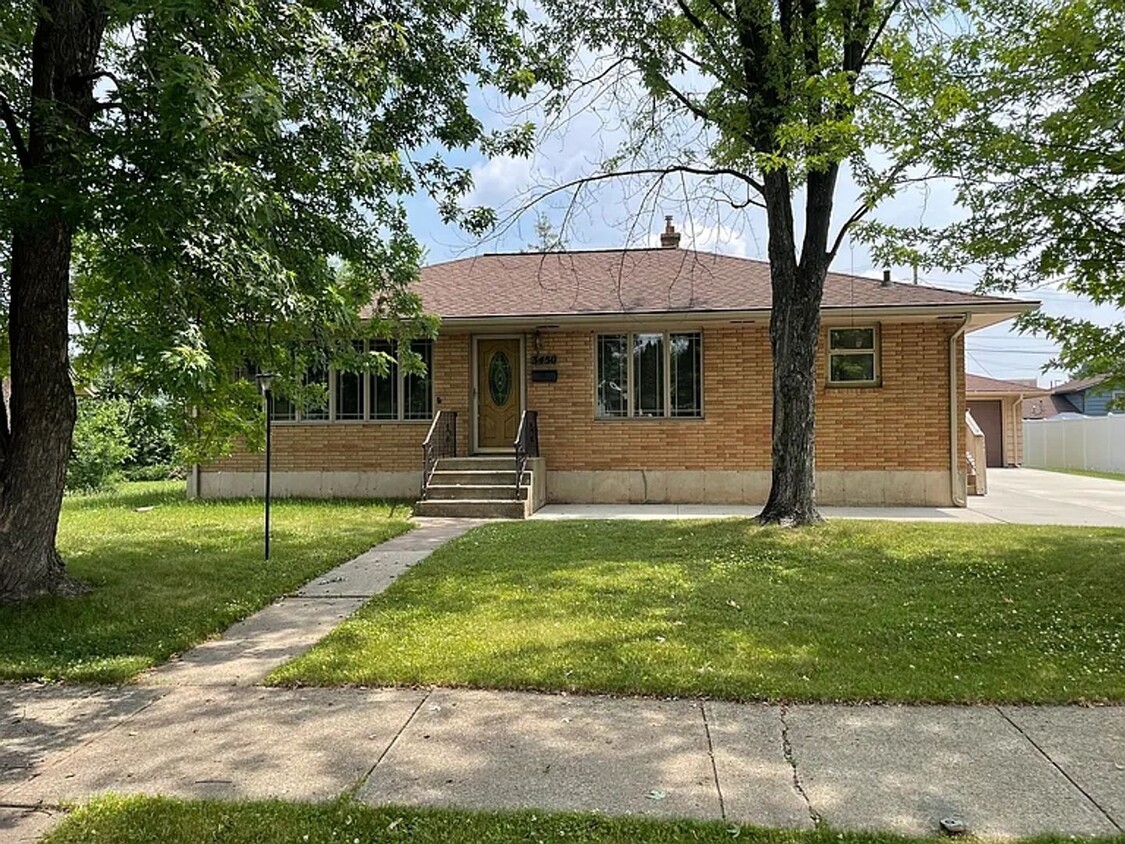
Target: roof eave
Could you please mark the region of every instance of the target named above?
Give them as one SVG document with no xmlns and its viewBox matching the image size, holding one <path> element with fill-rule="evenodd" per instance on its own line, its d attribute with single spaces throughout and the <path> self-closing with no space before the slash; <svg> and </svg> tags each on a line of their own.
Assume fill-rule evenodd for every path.
<svg viewBox="0 0 1125 844">
<path fill-rule="evenodd" d="M 508 315 L 478 315 L 459 317 L 442 316 L 442 325 L 448 328 L 468 329 L 485 328 L 555 328 L 637 323 L 647 325 L 694 323 L 703 324 L 742 323 L 768 323 L 770 308 L 757 309 L 723 310 L 634 311 L 626 312 L 512 314 Z M 840 306 L 821 308 L 822 321 L 829 324 L 839 320 L 865 319 L 914 321 L 933 319 L 970 317 L 967 330 L 975 331 L 1037 309 L 1040 302 L 1009 301 L 959 304 L 944 303 L 904 305 Z"/>
</svg>

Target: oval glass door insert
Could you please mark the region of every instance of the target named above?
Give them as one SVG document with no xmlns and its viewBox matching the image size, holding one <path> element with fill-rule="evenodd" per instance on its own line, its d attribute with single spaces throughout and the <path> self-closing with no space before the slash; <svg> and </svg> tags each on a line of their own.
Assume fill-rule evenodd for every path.
<svg viewBox="0 0 1125 844">
<path fill-rule="evenodd" d="M 505 352 L 501 350 L 494 353 L 489 366 L 489 390 L 491 399 L 496 406 L 502 406 L 506 405 L 510 396 L 512 384 L 512 371 L 510 362 Z"/>
</svg>

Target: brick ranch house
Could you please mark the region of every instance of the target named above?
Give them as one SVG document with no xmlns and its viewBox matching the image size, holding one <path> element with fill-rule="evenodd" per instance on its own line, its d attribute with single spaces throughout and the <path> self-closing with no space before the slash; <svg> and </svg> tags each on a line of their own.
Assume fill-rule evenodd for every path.
<svg viewBox="0 0 1125 844">
<path fill-rule="evenodd" d="M 447 455 L 427 477 L 423 512 L 522 515 L 546 502 L 764 503 L 770 484 L 772 373 L 768 329 L 771 295 L 769 266 L 759 261 L 678 248 L 679 235 L 669 226 L 661 248 L 483 255 L 425 267 L 416 286 L 426 310 L 442 317 L 438 337 L 415 346 L 429 363 L 428 375 L 329 373 L 330 405 L 301 413 L 279 401 L 273 429 L 273 490 L 279 495 L 417 498 L 424 484 L 423 444 L 428 435 Z M 830 273 L 825 284 L 816 393 L 817 501 L 830 505 L 964 505 L 966 489 L 964 335 L 1038 307 L 1036 303 Z M 237 453 L 191 472 L 188 493 L 212 498 L 262 493 L 264 455 Z M 517 491 L 514 444 L 523 419 L 525 441 L 537 422 L 538 455 Z"/>
</svg>

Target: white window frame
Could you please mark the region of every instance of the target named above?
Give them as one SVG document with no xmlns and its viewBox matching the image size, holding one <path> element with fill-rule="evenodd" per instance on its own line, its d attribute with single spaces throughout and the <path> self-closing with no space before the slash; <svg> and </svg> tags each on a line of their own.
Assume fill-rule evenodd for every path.
<svg viewBox="0 0 1125 844">
<path fill-rule="evenodd" d="M 595 419 L 601 421 L 655 420 L 696 421 L 705 418 L 704 381 L 704 332 L 700 327 L 668 330 L 606 331 L 595 333 L 593 338 L 594 350 L 593 394 Z M 635 415 L 634 373 L 634 357 L 633 352 L 636 335 L 662 334 L 663 364 L 663 413 L 659 416 Z M 671 396 L 671 336 L 693 334 L 698 336 L 700 350 L 699 373 L 699 415 L 672 415 Z M 598 357 L 600 337 L 625 337 L 627 353 L 626 416 L 603 415 L 598 412 L 599 361 Z"/>
<path fill-rule="evenodd" d="M 433 357 L 434 341 L 430 338 L 416 338 L 420 340 L 428 340 L 431 344 L 431 357 L 429 370 L 427 374 L 429 385 L 431 415 L 424 419 L 411 419 L 405 418 L 404 384 L 406 375 L 401 367 L 396 365 L 397 393 L 396 417 L 392 419 L 375 419 L 372 415 L 372 399 L 371 380 L 374 372 L 360 373 L 362 377 L 363 399 L 363 417 L 359 419 L 337 419 L 337 376 L 338 368 L 332 365 L 328 369 L 328 412 L 326 418 L 306 419 L 301 408 L 294 407 L 294 419 L 273 419 L 270 424 L 279 425 L 319 425 L 330 424 L 337 425 L 374 424 L 410 424 L 427 425 L 432 423 L 434 411 L 436 406 L 435 383 L 433 375 L 434 363 Z M 374 341 L 363 340 L 363 354 L 369 354 Z M 408 344 L 414 341 L 402 341 Z"/>
<path fill-rule="evenodd" d="M 827 327 L 827 339 L 826 381 L 829 386 L 836 387 L 865 387 L 876 386 L 881 383 L 880 348 L 880 335 L 878 323 L 864 325 L 836 325 Z M 832 376 L 833 368 L 833 358 L 837 356 L 853 356 L 870 354 L 873 360 L 872 371 L 873 377 L 869 380 L 834 380 Z M 872 334 L 872 344 L 870 348 L 854 349 L 834 349 L 832 345 L 832 332 L 839 330 L 870 330 Z"/>
</svg>

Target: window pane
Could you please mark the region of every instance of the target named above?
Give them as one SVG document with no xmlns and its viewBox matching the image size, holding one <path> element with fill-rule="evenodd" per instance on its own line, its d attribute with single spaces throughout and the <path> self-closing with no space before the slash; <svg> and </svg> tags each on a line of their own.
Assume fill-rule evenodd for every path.
<svg viewBox="0 0 1125 844">
<path fill-rule="evenodd" d="M 393 420 L 398 418 L 398 366 L 395 360 L 395 350 L 393 344 L 386 340 L 376 340 L 371 343 L 371 351 L 390 355 L 392 360 L 385 376 L 372 372 L 369 379 L 372 391 L 371 410 L 372 418 L 379 420 Z"/>
<path fill-rule="evenodd" d="M 874 328 L 847 328 L 845 329 L 830 329 L 829 334 L 830 350 L 874 350 Z"/>
<path fill-rule="evenodd" d="M 415 340 L 410 343 L 410 350 L 421 357 L 426 367 L 426 374 L 406 374 L 403 380 L 404 402 L 404 418 L 410 420 L 423 420 L 432 418 L 432 340 Z"/>
<path fill-rule="evenodd" d="M 875 381 L 874 353 L 863 353 L 861 354 L 835 354 L 830 357 L 830 380 L 834 382 Z"/>
<path fill-rule="evenodd" d="M 272 410 L 271 419 L 275 421 L 294 421 L 296 418 L 296 411 L 294 403 L 289 399 L 280 397 L 275 394 L 272 397 Z"/>
<path fill-rule="evenodd" d="M 688 334 L 673 334 L 669 336 L 671 408 L 671 415 L 675 417 L 702 417 L 701 335 L 697 332 Z"/>
<path fill-rule="evenodd" d="M 634 416 L 662 416 L 664 412 L 664 358 L 662 334 L 635 334 L 633 345 L 633 386 Z"/>
<path fill-rule="evenodd" d="M 364 416 L 364 400 L 363 391 L 365 378 L 361 372 L 336 371 L 336 420 L 362 420 Z M 358 353 L 362 354 L 364 350 L 363 341 L 353 341 L 353 346 Z"/>
<path fill-rule="evenodd" d="M 328 419 L 328 373 L 326 367 L 322 365 L 316 365 L 307 370 L 305 378 L 305 386 L 312 386 L 317 385 L 323 388 L 320 400 L 311 402 L 302 409 L 302 419 L 311 421 L 324 420 Z"/>
<path fill-rule="evenodd" d="M 627 417 L 627 386 L 628 360 L 626 348 L 627 338 L 623 335 L 602 335 L 597 338 L 597 378 L 596 393 L 597 415 L 603 417 Z"/>
</svg>

